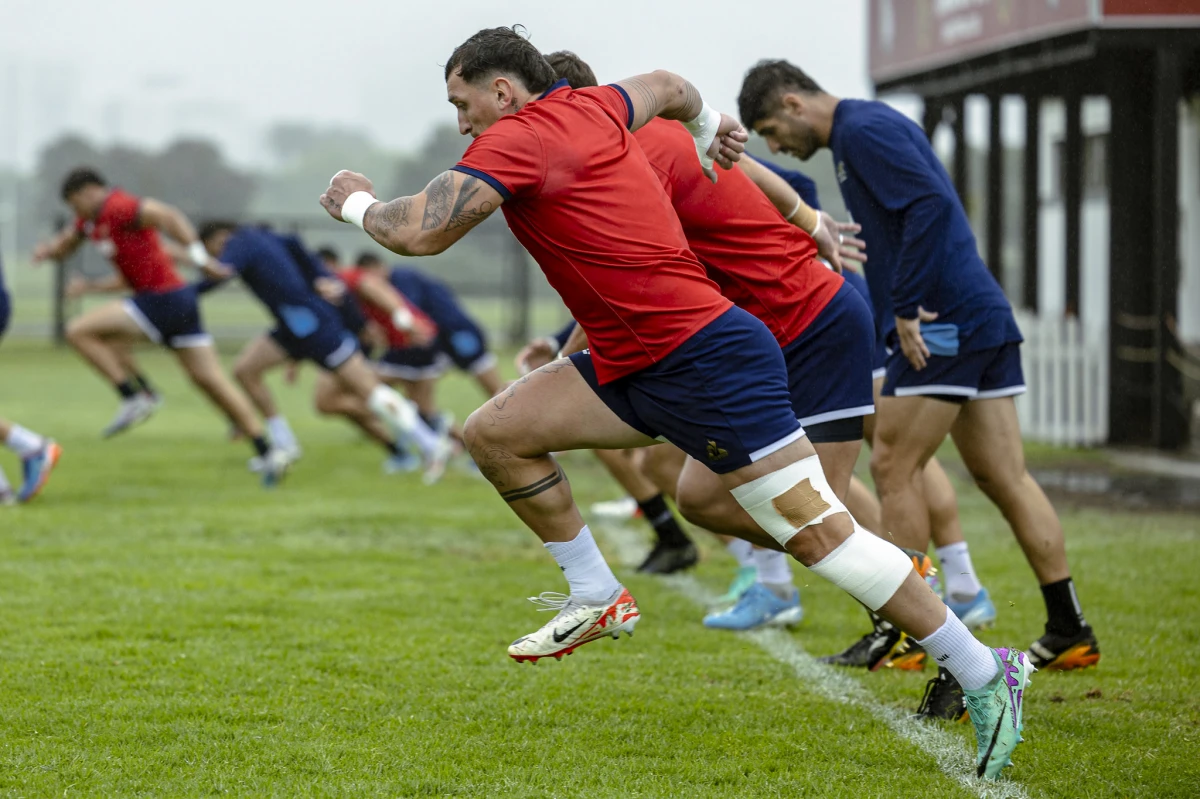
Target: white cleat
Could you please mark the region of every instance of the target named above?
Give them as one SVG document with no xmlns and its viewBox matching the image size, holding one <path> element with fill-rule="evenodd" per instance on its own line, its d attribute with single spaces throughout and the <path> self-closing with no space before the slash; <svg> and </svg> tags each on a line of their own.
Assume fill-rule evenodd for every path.
<svg viewBox="0 0 1200 799">
<path fill-rule="evenodd" d="M 267 488 L 275 487 L 282 481 L 292 461 L 289 458 L 288 451 L 280 449 L 271 449 L 262 459 L 262 468 L 260 472 L 263 486 Z"/>
<path fill-rule="evenodd" d="M 444 475 L 448 465 L 454 453 L 454 443 L 450 436 L 448 427 L 436 431 L 438 435 L 437 441 L 432 451 L 423 455 L 424 469 L 422 480 L 425 485 L 432 485 L 438 482 Z"/>
<path fill-rule="evenodd" d="M 596 517 L 612 521 L 625 521 L 633 518 L 639 513 L 639 507 L 637 502 L 631 495 L 617 500 L 598 502 L 591 505 L 591 514 Z"/>
<path fill-rule="evenodd" d="M 298 446 L 290 448 L 279 448 L 278 451 L 282 452 L 286 458 L 289 466 L 300 460 L 302 456 L 302 449 Z M 264 456 L 255 456 L 249 459 L 248 464 L 249 472 L 257 474 L 261 474 L 264 470 L 266 463 Z"/>
<path fill-rule="evenodd" d="M 146 394 L 141 393 L 122 401 L 115 419 L 102 431 L 102 437 L 108 439 L 148 419 L 159 407 L 159 401 Z"/>
<path fill-rule="evenodd" d="M 508 649 L 509 656 L 518 662 L 535 662 L 544 657 L 553 657 L 559 660 L 584 644 L 608 636 L 616 639 L 622 631 L 631 636 L 640 614 L 636 601 L 623 585 L 607 600 L 600 603 L 588 604 L 577 602 L 570 596 L 555 592 L 546 592 L 529 600 L 540 606 L 539 610 L 557 610 L 555 617 L 535 632 L 518 639 Z"/>
</svg>

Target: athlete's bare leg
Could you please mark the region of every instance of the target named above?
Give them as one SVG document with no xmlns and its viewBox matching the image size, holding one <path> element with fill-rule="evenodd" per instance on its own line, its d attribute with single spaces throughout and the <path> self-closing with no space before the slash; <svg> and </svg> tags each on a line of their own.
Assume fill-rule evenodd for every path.
<svg viewBox="0 0 1200 799">
<path fill-rule="evenodd" d="M 688 457 L 684 452 L 672 444 L 664 443 L 653 447 L 648 447 L 635 451 L 634 460 L 640 470 L 655 486 L 659 491 L 676 500 L 679 480 Z"/>
<path fill-rule="evenodd" d="M 328 373 L 322 373 L 317 378 L 314 396 L 315 407 L 318 413 L 345 417 L 365 432 L 370 437 L 389 448 L 395 443 L 394 437 L 387 427 L 369 408 L 366 400 L 353 391 L 335 376 Z"/>
<path fill-rule="evenodd" d="M 226 375 L 222 368 L 215 350 L 210 344 L 194 347 L 175 349 L 174 353 L 191 380 L 234 424 L 244 434 L 251 439 L 260 439 L 264 437 L 264 428 L 251 403 Z"/>
<path fill-rule="evenodd" d="M 852 476 L 848 492 L 845 501 L 848 509 L 861 526 L 879 536 L 882 530 L 881 507 L 876 495 L 856 476 Z"/>
<path fill-rule="evenodd" d="M 961 409 L 961 405 L 923 396 L 881 397 L 877 407 L 874 444 L 871 467 L 882 508 L 883 530 L 888 538 L 898 545 L 923 552 L 928 548 L 930 533 L 930 514 L 924 495 L 924 467 L 944 440 Z"/>
<path fill-rule="evenodd" d="M 965 464 L 978 485 L 1000 510 L 1012 529 L 1039 581 L 1043 586 L 1070 577 L 1061 522 L 1045 494 L 1026 469 L 1019 424 L 1013 397 L 968 401 L 955 422 L 951 432 Z"/>
<path fill-rule="evenodd" d="M 261 415 L 268 419 L 278 415 L 278 408 L 271 393 L 264 380 L 265 373 L 288 362 L 288 355 L 270 335 L 261 335 L 248 343 L 239 355 L 233 368 L 233 376 L 249 397 Z"/>
<path fill-rule="evenodd" d="M 74 319 L 67 327 L 66 336 L 71 346 L 113 386 L 118 386 L 131 378 L 134 373 L 125 366 L 132 360 L 126 349 L 134 343 L 150 341 L 146 335 L 124 308 L 123 301 L 115 301 L 91 310 Z"/>
<path fill-rule="evenodd" d="M 506 388 L 508 384 L 500 375 L 495 365 L 483 370 L 473 373 L 473 377 L 488 397 L 494 397 Z"/>
<path fill-rule="evenodd" d="M 634 451 L 626 450 L 594 450 L 595 456 L 624 490 L 638 502 L 644 502 L 660 493 L 656 486 L 648 479 L 638 467 L 634 459 Z"/>
<path fill-rule="evenodd" d="M 931 535 L 934 546 L 939 548 L 964 541 L 955 490 L 939 461 L 935 455 L 926 463 L 923 476 L 924 482 L 924 496 L 929 510 Z"/>
</svg>

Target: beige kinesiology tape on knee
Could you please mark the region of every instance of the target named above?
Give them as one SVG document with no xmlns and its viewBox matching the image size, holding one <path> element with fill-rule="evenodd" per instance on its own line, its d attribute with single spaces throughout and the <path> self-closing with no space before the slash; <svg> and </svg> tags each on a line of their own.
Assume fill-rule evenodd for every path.
<svg viewBox="0 0 1200 799">
<path fill-rule="evenodd" d="M 847 510 L 827 482 L 818 458 L 814 455 L 731 490 L 733 497 L 761 527 L 783 546 L 801 530 L 810 525 L 819 523 L 829 516 Z"/>
</svg>

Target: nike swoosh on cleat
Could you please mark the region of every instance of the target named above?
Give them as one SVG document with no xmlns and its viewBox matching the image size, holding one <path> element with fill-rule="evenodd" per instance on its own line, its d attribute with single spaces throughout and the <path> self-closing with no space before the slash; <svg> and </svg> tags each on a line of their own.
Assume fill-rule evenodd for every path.
<svg viewBox="0 0 1200 799">
<path fill-rule="evenodd" d="M 993 733 L 991 740 L 983 758 L 981 760 L 977 770 L 977 776 L 981 778 L 985 776 L 986 769 L 997 741 L 1004 719 L 1001 714 Z"/>
<path fill-rule="evenodd" d="M 555 630 L 552 636 L 555 643 L 562 643 L 573 633 L 585 624 L 586 620 L 579 623 L 573 627 L 563 632 Z"/>
</svg>

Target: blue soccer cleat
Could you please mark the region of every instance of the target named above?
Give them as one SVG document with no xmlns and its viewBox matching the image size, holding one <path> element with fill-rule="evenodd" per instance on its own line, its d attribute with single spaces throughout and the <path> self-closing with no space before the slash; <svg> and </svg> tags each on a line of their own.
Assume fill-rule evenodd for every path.
<svg viewBox="0 0 1200 799">
<path fill-rule="evenodd" d="M 710 628 L 743 631 L 756 629 L 766 626 L 791 626 L 799 623 L 804 618 L 798 590 L 794 590 L 793 597 L 787 600 L 781 599 L 765 586 L 760 583 L 756 583 L 747 590 L 733 607 L 725 611 L 710 614 L 704 618 L 704 625 Z"/>
<path fill-rule="evenodd" d="M 974 598 L 965 602 L 956 602 L 948 595 L 945 599 L 946 604 L 968 629 L 974 630 L 989 627 L 995 623 L 997 612 L 986 588 L 982 588 Z"/>
<path fill-rule="evenodd" d="M 715 602 L 719 605 L 729 605 L 737 602 L 757 581 L 757 568 L 753 566 L 741 566 L 738 570 L 726 593 Z"/>
<path fill-rule="evenodd" d="M 61 455 L 62 447 L 52 440 L 47 440 L 40 450 L 22 461 L 24 482 L 16 497 L 18 503 L 27 503 L 34 499 L 40 492 L 48 480 Z"/>
</svg>

